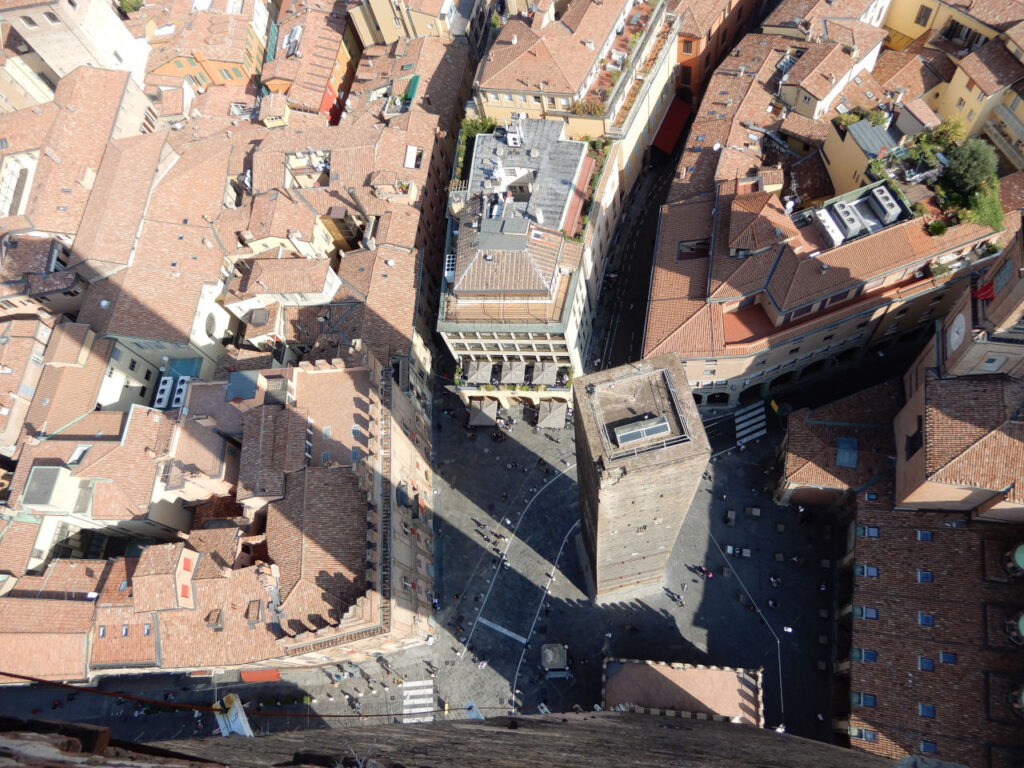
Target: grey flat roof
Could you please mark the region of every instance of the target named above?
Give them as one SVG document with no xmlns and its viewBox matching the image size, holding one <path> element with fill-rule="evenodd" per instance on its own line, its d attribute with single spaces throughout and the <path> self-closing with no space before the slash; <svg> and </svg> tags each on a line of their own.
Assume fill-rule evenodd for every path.
<svg viewBox="0 0 1024 768">
<path fill-rule="evenodd" d="M 258 371 L 236 371 L 229 374 L 224 401 L 229 402 L 237 397 L 246 400 L 250 399 L 255 396 L 259 374 Z"/>
<path fill-rule="evenodd" d="M 50 503 L 56 483 L 62 467 L 52 466 L 37 466 L 32 468 L 22 498 L 22 503 L 26 505 L 45 505 Z"/>
<path fill-rule="evenodd" d="M 519 120 L 522 134 L 522 145 L 518 147 L 508 146 L 504 127 L 490 134 L 476 135 L 471 170 L 466 190 L 471 194 L 493 193 L 497 189 L 490 184 L 499 167 L 505 172 L 516 169 L 525 173 L 515 178 L 503 175 L 503 182 L 516 186 L 532 185 L 527 202 L 517 202 L 515 207 L 536 223 L 538 211 L 542 213 L 543 224 L 556 229 L 560 227 L 569 204 L 577 175 L 586 151 L 586 143 L 561 138 L 564 124 L 556 121 L 533 119 Z"/>
<path fill-rule="evenodd" d="M 847 127 L 851 137 L 866 154 L 873 158 L 878 157 L 883 148 L 887 151 L 891 151 L 897 147 L 903 134 L 893 125 L 888 128 L 872 125 L 868 119 L 863 119 Z"/>
</svg>

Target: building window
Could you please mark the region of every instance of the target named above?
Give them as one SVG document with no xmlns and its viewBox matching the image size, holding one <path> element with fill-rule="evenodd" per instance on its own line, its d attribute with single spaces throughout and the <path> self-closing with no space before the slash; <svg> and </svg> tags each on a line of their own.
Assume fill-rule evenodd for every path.
<svg viewBox="0 0 1024 768">
<path fill-rule="evenodd" d="M 859 525 L 855 528 L 857 537 L 872 538 L 879 538 L 879 527 Z"/>
<path fill-rule="evenodd" d="M 922 671 L 934 671 L 934 660 L 930 658 L 926 657 L 918 657 L 918 669 Z"/>
<path fill-rule="evenodd" d="M 974 110 L 973 109 L 968 112 L 967 119 L 969 122 L 974 120 L 975 114 L 976 114 Z"/>
<path fill-rule="evenodd" d="M 915 19 L 916 24 L 923 27 L 927 25 L 931 15 L 932 9 L 927 6 L 922 4 L 920 6 Z"/>
<path fill-rule="evenodd" d="M 917 540 L 923 542 L 929 542 L 933 540 L 933 532 L 925 530 L 917 530 Z"/>
<path fill-rule="evenodd" d="M 940 653 L 940 662 L 946 664 L 953 664 L 957 663 L 957 654 L 953 652 L 946 652 L 944 651 Z"/>
<path fill-rule="evenodd" d="M 851 726 L 849 732 L 851 739 L 873 743 L 878 741 L 878 733 L 875 731 L 858 727 Z"/>
<path fill-rule="evenodd" d="M 924 740 L 920 742 L 920 751 L 924 754 L 937 754 L 937 747 L 935 743 L 930 741 Z"/>
<path fill-rule="evenodd" d="M 183 584 L 181 587 L 181 597 L 188 598 L 190 594 L 190 589 L 188 584 Z"/>
<path fill-rule="evenodd" d="M 876 620 L 878 619 L 878 610 L 872 607 L 855 605 L 852 609 L 852 615 L 857 618 Z"/>
<path fill-rule="evenodd" d="M 99 638 L 105 638 L 106 633 L 106 629 L 104 625 L 100 625 L 98 628 L 98 634 Z"/>
<path fill-rule="evenodd" d="M 876 696 L 853 691 L 850 693 L 851 705 L 855 706 L 874 707 L 876 706 Z"/>
<path fill-rule="evenodd" d="M 851 648 L 850 657 L 852 661 L 869 662 L 877 662 L 877 653 L 875 650 L 856 648 Z"/>
<path fill-rule="evenodd" d="M 188 557 L 185 557 L 183 563 L 183 569 L 188 572 L 192 571 L 193 565 L 192 559 Z"/>
<path fill-rule="evenodd" d="M 855 575 L 863 577 L 874 578 L 878 578 L 878 568 L 874 566 L 859 564 L 855 565 Z"/>
<path fill-rule="evenodd" d="M 243 73 L 241 71 L 238 67 L 232 67 L 232 74 L 233 74 L 235 78 L 241 79 L 243 77 Z"/>
<path fill-rule="evenodd" d="M 175 59 L 175 63 L 176 67 L 180 68 L 184 68 L 184 64 L 182 60 L 179 58 L 180 59 Z"/>
<path fill-rule="evenodd" d="M 90 444 L 80 444 L 77 445 L 67 463 L 68 466 L 75 466 L 79 465 L 92 447 Z"/>
<path fill-rule="evenodd" d="M 692 54 L 693 50 L 693 43 L 689 40 L 684 40 L 683 43 L 683 53 L 687 55 Z"/>
<path fill-rule="evenodd" d="M 935 717 L 935 709 L 933 705 L 919 703 L 918 708 L 919 715 L 922 717 L 934 719 Z"/>
<path fill-rule="evenodd" d="M 152 370 L 150 369 L 145 370 L 144 378 L 147 382 L 148 381 L 150 380 L 152 375 Z"/>
<path fill-rule="evenodd" d="M 918 624 L 921 626 L 934 626 L 934 618 L 932 614 L 918 611 Z"/>
<path fill-rule="evenodd" d="M 145 636 L 150 636 L 151 632 L 151 624 L 147 623 L 146 622 L 143 626 L 144 637 Z"/>
<path fill-rule="evenodd" d="M 131 371 L 135 371 L 137 367 L 137 360 L 133 358 L 130 361 L 129 366 L 129 370 Z"/>
<path fill-rule="evenodd" d="M 38 25 L 35 20 L 28 16 L 21 16 L 22 22 L 29 28 L 36 28 Z"/>
<path fill-rule="evenodd" d="M 231 79 L 231 75 L 229 71 L 223 68 L 218 70 L 222 78 L 227 79 Z"/>
<path fill-rule="evenodd" d="M 55 25 L 60 23 L 59 17 L 55 14 L 49 11 L 45 11 L 43 15 L 46 20 L 51 24 Z"/>
<path fill-rule="evenodd" d="M 917 570 L 917 579 L 918 583 L 929 583 L 933 582 L 933 575 L 931 571 L 921 570 Z"/>
<path fill-rule="evenodd" d="M 122 629 L 121 636 L 123 637 L 127 637 L 129 632 L 129 626 L 128 624 L 124 624 L 122 625 Z"/>
<path fill-rule="evenodd" d="M 145 398 L 147 393 L 148 389 L 147 387 L 142 387 L 139 394 L 140 398 Z"/>
<path fill-rule="evenodd" d="M 956 106 L 957 110 L 962 110 L 965 104 L 965 99 L 962 97 L 960 97 L 957 102 Z"/>
<path fill-rule="evenodd" d="M 687 86 L 691 85 L 692 79 L 692 69 L 688 66 L 682 66 L 680 69 L 680 81 L 682 85 Z"/>
<path fill-rule="evenodd" d="M 330 451 L 321 451 L 321 457 L 320 461 L 321 465 L 326 465 L 330 461 L 331 455 Z"/>
</svg>

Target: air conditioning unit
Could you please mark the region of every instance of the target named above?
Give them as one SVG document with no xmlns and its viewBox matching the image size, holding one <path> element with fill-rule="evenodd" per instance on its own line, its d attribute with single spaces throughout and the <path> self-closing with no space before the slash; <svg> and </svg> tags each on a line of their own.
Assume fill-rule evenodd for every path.
<svg viewBox="0 0 1024 768">
<path fill-rule="evenodd" d="M 164 409 L 168 406 L 173 391 L 174 377 L 169 375 L 161 376 L 159 381 L 153 406 L 158 409 Z"/>
<path fill-rule="evenodd" d="M 836 247 L 844 241 L 844 237 L 832 216 L 824 209 L 815 209 L 812 214 L 816 227 L 832 248 Z"/>
<path fill-rule="evenodd" d="M 177 380 L 171 400 L 171 408 L 181 408 L 184 404 L 186 398 L 188 387 L 191 377 L 183 376 Z"/>
<path fill-rule="evenodd" d="M 864 223 L 862 218 L 855 208 L 847 202 L 839 202 L 834 205 L 831 211 L 832 217 L 843 233 L 846 239 L 852 238 L 861 234 L 864 229 Z"/>
<path fill-rule="evenodd" d="M 886 224 L 890 224 L 898 218 L 900 209 L 889 190 L 883 186 L 879 186 L 871 191 L 871 195 L 868 200 L 869 204 L 879 218 Z"/>
</svg>

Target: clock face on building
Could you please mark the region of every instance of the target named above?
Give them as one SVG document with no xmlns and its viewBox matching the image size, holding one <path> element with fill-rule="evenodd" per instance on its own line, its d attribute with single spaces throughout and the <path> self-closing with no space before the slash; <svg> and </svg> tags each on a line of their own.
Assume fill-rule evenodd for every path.
<svg viewBox="0 0 1024 768">
<path fill-rule="evenodd" d="M 948 346 L 951 351 L 955 351 L 962 343 L 966 334 L 966 318 L 964 313 L 960 313 L 954 319 L 948 330 L 947 335 Z"/>
</svg>

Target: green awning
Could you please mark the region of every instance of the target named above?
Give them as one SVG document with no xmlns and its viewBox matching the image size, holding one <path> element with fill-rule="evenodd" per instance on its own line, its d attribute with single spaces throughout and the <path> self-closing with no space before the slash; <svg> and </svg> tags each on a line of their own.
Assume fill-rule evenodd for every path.
<svg viewBox="0 0 1024 768">
<path fill-rule="evenodd" d="M 414 75 L 410 80 L 404 96 L 404 101 L 410 101 L 415 97 L 420 80 L 420 75 Z"/>
</svg>

